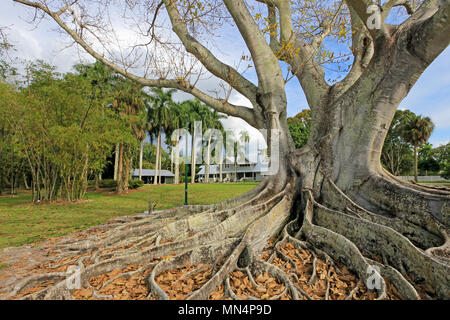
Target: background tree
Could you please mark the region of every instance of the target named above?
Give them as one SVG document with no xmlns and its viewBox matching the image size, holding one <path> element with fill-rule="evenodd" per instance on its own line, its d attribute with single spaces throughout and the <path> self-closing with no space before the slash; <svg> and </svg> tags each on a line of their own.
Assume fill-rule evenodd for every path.
<svg viewBox="0 0 450 320">
<path fill-rule="evenodd" d="M 410 119 L 417 116 L 409 110 L 397 110 L 392 121 L 386 136 L 382 150 L 381 161 L 385 168 L 395 175 L 403 174 L 407 175 L 413 166 L 414 157 L 412 149 L 410 145 L 404 138 L 404 126 Z"/>
<path fill-rule="evenodd" d="M 310 131 L 311 116 L 311 112 L 309 109 L 305 109 L 293 117 L 287 118 L 287 120 L 289 131 L 294 143 L 296 148 L 301 148 L 307 143 Z"/>
<path fill-rule="evenodd" d="M 165 91 L 159 88 L 152 88 L 151 91 L 154 94 L 149 96 L 149 100 L 150 100 L 152 104 L 148 111 L 148 120 L 152 125 L 153 130 L 150 133 L 151 135 L 156 136 L 157 142 L 157 148 L 155 168 L 154 184 L 160 183 L 161 181 L 158 182 L 158 176 L 160 180 L 161 179 L 159 174 L 161 169 L 161 149 L 162 151 L 161 137 L 162 133 L 170 127 L 170 124 L 174 106 L 175 104 L 172 99 L 172 96 L 176 90 L 173 89 Z"/>
<path fill-rule="evenodd" d="M 215 110 L 209 108 L 206 109 L 205 126 L 205 130 L 208 129 L 218 130 L 223 136 L 224 129 L 222 124 L 221 119 L 226 119 L 227 117 L 225 115 L 221 114 Z M 216 157 L 216 152 L 222 153 L 221 152 L 223 149 L 223 143 L 214 150 L 214 154 L 212 154 L 211 143 L 213 138 L 213 134 L 204 135 L 204 139 L 206 139 L 206 150 L 205 167 L 205 182 L 209 183 L 211 156 L 212 155 Z M 223 155 L 219 154 L 219 164 L 221 168 Z M 222 177 L 222 175 L 220 171 L 220 182 Z"/>
<path fill-rule="evenodd" d="M 434 128 L 434 125 L 429 117 L 416 116 L 409 119 L 407 121 L 403 126 L 403 136 L 405 141 L 411 143 L 414 149 L 414 178 L 417 183 L 418 179 L 418 147 L 426 143 L 430 136 Z"/>
</svg>

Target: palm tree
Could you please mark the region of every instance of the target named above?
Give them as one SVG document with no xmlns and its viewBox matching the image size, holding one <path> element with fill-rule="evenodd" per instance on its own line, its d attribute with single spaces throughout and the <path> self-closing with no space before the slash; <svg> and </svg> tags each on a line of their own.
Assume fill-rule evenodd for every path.
<svg viewBox="0 0 450 320">
<path fill-rule="evenodd" d="M 434 128 L 434 124 L 429 117 L 424 117 L 420 116 L 412 117 L 403 127 L 403 139 L 407 142 L 413 145 L 414 151 L 414 159 L 415 157 L 414 166 L 414 178 L 417 183 L 418 180 L 418 175 L 417 171 L 418 165 L 418 147 L 426 143 L 430 136 Z"/>
<path fill-rule="evenodd" d="M 246 161 L 249 157 L 249 154 L 248 156 L 249 150 L 249 145 L 250 137 L 248 131 L 244 130 L 241 130 L 240 133 L 240 139 L 241 143 L 244 143 L 245 157 Z"/>
<path fill-rule="evenodd" d="M 220 120 L 228 117 L 222 114 L 221 114 L 215 110 L 208 108 L 208 110 L 207 114 L 205 118 L 206 119 L 205 123 L 207 128 L 215 129 L 221 131 L 222 133 L 224 129 L 222 124 Z M 205 138 L 207 138 L 207 147 L 206 145 L 207 150 L 206 154 L 205 177 L 205 182 L 209 184 L 210 166 L 210 160 L 211 146 L 212 134 Z M 221 160 L 218 165 L 221 166 Z M 222 157 L 222 154 L 220 154 L 219 157 Z M 220 177 L 221 179 L 221 174 Z"/>
<path fill-rule="evenodd" d="M 226 138 L 233 142 L 232 143 L 231 147 L 233 148 L 234 174 L 234 182 L 238 181 L 237 180 L 237 162 L 239 154 L 242 153 L 242 147 L 244 147 L 240 144 L 233 131 L 228 131 L 227 133 L 228 137 Z"/>
<path fill-rule="evenodd" d="M 189 122 L 189 129 L 191 133 L 192 131 L 191 138 L 191 183 L 195 183 L 196 169 L 196 159 L 197 147 L 196 143 L 197 137 L 197 133 L 195 129 L 195 121 L 202 121 L 202 129 L 204 126 L 204 120 L 202 117 L 203 110 L 206 106 L 199 101 L 200 100 L 196 99 L 184 101 L 183 104 L 185 109 L 186 115 L 185 121 Z"/>
<path fill-rule="evenodd" d="M 142 90 L 142 87 L 129 80 L 121 78 L 117 78 L 115 85 L 116 89 L 115 97 L 112 105 L 117 111 L 120 117 L 128 123 L 133 134 L 137 141 L 143 141 L 145 138 L 145 129 L 146 125 L 144 109 L 145 111 L 145 96 Z M 117 175 L 117 192 L 121 192 L 128 189 L 128 181 L 131 175 L 130 160 L 128 153 L 130 146 L 126 143 L 122 141 L 119 145 L 118 174 Z"/>
<path fill-rule="evenodd" d="M 154 180 L 154 184 L 158 184 L 158 170 L 161 170 L 161 150 L 162 146 L 161 141 L 161 137 L 163 130 L 167 130 L 169 127 L 171 116 L 172 110 L 175 104 L 172 99 L 173 94 L 177 91 L 175 89 L 171 89 L 166 91 L 160 88 L 152 88 L 151 91 L 154 95 L 147 95 L 148 99 L 152 104 L 152 106 L 148 108 L 148 121 L 151 125 L 152 129 L 150 132 L 150 135 L 157 135 L 157 145 L 155 169 Z M 159 174 L 159 184 L 161 181 L 161 177 Z"/>
</svg>

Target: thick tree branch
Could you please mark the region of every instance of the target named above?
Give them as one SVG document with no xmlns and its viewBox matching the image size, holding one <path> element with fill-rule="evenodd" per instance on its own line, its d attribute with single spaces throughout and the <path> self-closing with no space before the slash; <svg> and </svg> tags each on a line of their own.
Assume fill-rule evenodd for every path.
<svg viewBox="0 0 450 320">
<path fill-rule="evenodd" d="M 315 53 L 315 48 L 309 44 L 296 38 L 294 32 L 292 22 L 291 8 L 289 0 L 278 0 L 274 5 L 278 8 L 280 19 L 280 41 L 277 47 L 278 50 L 282 50 L 281 44 L 292 48 L 293 54 L 281 54 L 281 58 L 291 66 L 292 72 L 298 79 L 303 89 L 310 107 L 314 108 L 325 95 L 328 92 L 329 86 L 325 81 L 325 74 L 323 68 L 314 61 Z"/>
<path fill-rule="evenodd" d="M 450 42 L 450 1 L 441 1 L 434 4 L 434 8 L 427 8 L 428 13 L 423 13 L 427 16 L 433 14 L 425 20 L 417 23 L 413 23 L 408 26 L 408 30 L 410 41 L 408 48 L 409 51 L 417 56 L 422 60 L 425 61 L 427 66 L 443 51 L 446 49 Z"/>
<path fill-rule="evenodd" d="M 408 0 L 390 0 L 383 5 L 382 9 L 382 15 L 383 19 L 381 20 L 385 21 L 385 20 L 392 8 L 399 6 L 403 6 L 406 10 L 408 14 L 412 15 L 414 13 L 414 9 L 410 1 Z"/>
<path fill-rule="evenodd" d="M 232 67 L 219 61 L 212 53 L 189 34 L 186 24 L 181 18 L 178 10 L 173 0 L 164 0 L 165 5 L 171 21 L 173 31 L 176 33 L 187 51 L 195 56 L 211 73 L 227 82 L 232 87 L 245 96 L 254 103 L 256 99 L 256 93 L 257 89 L 256 86 L 246 79 Z"/>
<path fill-rule="evenodd" d="M 284 89 L 284 83 L 281 71 L 277 57 L 275 56 L 258 26 L 255 22 L 244 1 L 240 0 L 223 0 L 228 10 L 236 24 L 252 56 L 255 67 L 262 90 L 267 90 L 269 87 L 272 90 L 277 88 Z"/>
<path fill-rule="evenodd" d="M 375 4 L 370 0 L 345 0 L 347 5 L 350 9 L 354 10 L 368 30 L 374 40 L 375 40 L 383 35 L 387 36 L 388 32 L 385 24 L 380 19 L 380 29 L 369 27 L 367 26 L 369 19 L 373 13 L 368 13 L 368 8 Z"/>
<path fill-rule="evenodd" d="M 364 24 L 361 20 L 358 15 L 351 6 L 349 9 L 351 19 L 352 41 L 352 51 L 354 58 L 353 65 L 349 73 L 342 81 L 336 84 L 335 89 L 336 96 L 339 96 L 355 83 L 367 67 L 373 57 L 374 51 L 374 46 L 373 41 L 368 31 L 364 26 Z"/>
<path fill-rule="evenodd" d="M 49 8 L 40 3 L 23 0 L 12 0 L 14 1 L 41 10 L 54 19 L 56 23 L 70 35 L 76 43 L 86 50 L 90 55 L 110 68 L 114 71 L 144 86 L 164 88 L 174 88 L 191 94 L 218 111 L 233 116 L 241 118 L 253 126 L 257 128 L 253 110 L 243 106 L 239 106 L 231 104 L 224 100 L 216 99 L 194 87 L 183 79 L 149 79 L 137 76 L 120 67 L 97 52 L 61 19 L 59 14 L 51 11 Z"/>
</svg>

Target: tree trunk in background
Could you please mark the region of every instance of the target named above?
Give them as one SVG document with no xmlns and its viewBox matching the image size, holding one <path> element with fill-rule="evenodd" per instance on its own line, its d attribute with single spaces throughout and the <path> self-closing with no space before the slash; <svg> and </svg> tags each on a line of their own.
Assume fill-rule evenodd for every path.
<svg viewBox="0 0 450 320">
<path fill-rule="evenodd" d="M 124 150 L 124 143 L 120 143 L 119 148 L 118 164 L 117 179 L 117 193 L 122 193 L 124 189 L 123 178 L 123 166 L 124 158 L 123 160 Z"/>
<path fill-rule="evenodd" d="M 191 152 L 191 183 L 195 184 L 196 168 L 196 139 L 197 137 L 195 127 L 193 129 L 192 141 Z"/>
<path fill-rule="evenodd" d="M 143 159 L 143 153 L 144 145 L 144 141 L 143 139 L 140 145 L 139 156 L 139 180 L 142 180 L 142 175 Z"/>
<path fill-rule="evenodd" d="M 180 164 L 179 147 L 179 139 L 175 147 L 175 184 L 179 184 L 180 182 Z"/>
<path fill-rule="evenodd" d="M 161 129 L 160 127 L 158 134 L 157 143 L 157 147 L 155 160 L 155 164 L 154 181 L 154 185 L 158 184 L 158 173 L 159 159 L 161 135 Z"/>
<path fill-rule="evenodd" d="M 415 182 L 418 182 L 418 156 L 417 145 L 414 145 L 414 178 Z"/>
<path fill-rule="evenodd" d="M 115 148 L 115 154 L 114 171 L 114 180 L 118 181 L 118 173 L 119 155 L 119 148 L 120 144 L 118 143 Z"/>
<path fill-rule="evenodd" d="M 162 147 L 160 152 L 159 159 L 159 181 L 160 185 L 162 182 L 162 178 L 161 180 L 162 174 Z M 161 146 L 161 141 L 160 144 Z"/>
<path fill-rule="evenodd" d="M 124 145 L 124 171 L 122 177 L 123 175 L 123 189 L 124 191 L 128 191 L 129 187 L 129 181 L 131 173 L 130 162 L 131 162 L 130 158 L 128 154 L 128 145 Z"/>
<path fill-rule="evenodd" d="M 210 165 L 210 151 L 211 139 L 211 135 L 208 140 L 207 149 L 206 161 L 205 170 L 205 182 L 208 183 L 209 183 Z"/>
<path fill-rule="evenodd" d="M 171 165 L 170 170 L 173 174 L 174 168 L 173 169 L 174 162 L 174 148 L 172 144 L 171 149 Z"/>
</svg>

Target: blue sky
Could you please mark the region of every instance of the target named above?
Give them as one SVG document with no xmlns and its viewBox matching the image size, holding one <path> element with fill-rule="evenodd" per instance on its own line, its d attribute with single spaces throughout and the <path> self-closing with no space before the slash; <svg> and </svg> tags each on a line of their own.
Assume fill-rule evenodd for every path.
<svg viewBox="0 0 450 320">
<path fill-rule="evenodd" d="M 44 21 L 36 28 L 24 21 L 29 15 L 29 11 L 25 10 L 23 6 L 14 3 L 10 0 L 2 0 L 0 4 L 0 25 L 9 27 L 10 39 L 16 47 L 16 54 L 22 58 L 29 59 L 43 59 L 57 66 L 60 72 L 69 71 L 72 65 L 82 60 L 92 60 L 89 56 L 73 47 L 64 50 L 68 43 L 67 38 L 56 32 L 56 24 L 50 21 Z M 409 94 L 400 104 L 400 108 L 407 108 L 418 114 L 430 117 L 436 126 L 429 142 L 436 146 L 450 142 L 450 51 L 448 47 L 430 66 L 419 79 Z M 221 40 L 221 45 L 218 52 L 219 58 L 230 63 L 246 51 L 242 39 L 238 38 L 232 30 L 227 28 Z M 286 86 L 286 91 L 288 102 L 288 116 L 294 115 L 307 107 L 306 99 L 296 79 L 292 79 Z M 236 127 L 244 128 L 252 133 L 253 129 L 240 119 L 233 118 L 225 121 L 225 127 L 231 128 Z M 201 83 L 205 90 L 211 90 L 217 83 L 213 81 Z M 245 98 L 234 95 L 230 102 L 246 104 Z M 251 81 L 257 81 L 254 72 L 249 72 L 247 75 Z M 178 99 L 188 98 L 184 95 L 180 94 Z"/>
</svg>

